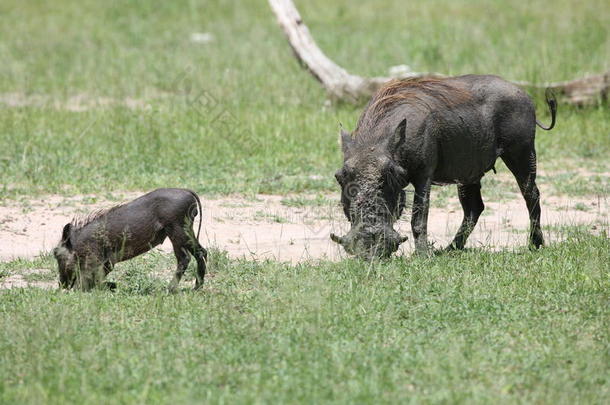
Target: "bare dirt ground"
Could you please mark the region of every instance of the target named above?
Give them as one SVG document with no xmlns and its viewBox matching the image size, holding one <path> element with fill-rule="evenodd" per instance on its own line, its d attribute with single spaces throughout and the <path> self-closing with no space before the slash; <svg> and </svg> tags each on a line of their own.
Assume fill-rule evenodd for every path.
<svg viewBox="0 0 610 405">
<path fill-rule="evenodd" d="M 143 99 L 132 98 L 118 99 L 107 97 L 96 97 L 86 94 L 79 94 L 73 95 L 64 100 L 57 99 L 41 94 L 29 94 L 18 92 L 0 93 L 0 104 L 9 107 L 23 107 L 27 106 L 44 107 L 50 107 L 59 110 L 63 110 L 80 112 L 102 107 L 122 106 L 131 109 L 143 109 L 150 108 L 148 102 Z M 158 94 L 154 96 L 160 97 Z"/>
<path fill-rule="evenodd" d="M 204 246 L 226 250 L 230 256 L 252 259 L 272 259 L 294 263 L 314 259 L 338 260 L 345 256 L 344 252 L 328 238 L 331 231 L 343 235 L 349 228 L 338 202 L 338 195 L 328 195 L 320 203 L 308 196 L 298 196 L 302 206 L 295 207 L 291 196 L 258 195 L 255 199 L 235 196 L 203 200 L 203 224 L 200 240 Z M 69 197 L 50 195 L 24 201 L 5 201 L 0 208 L 0 261 L 8 261 L 18 258 L 31 258 L 51 250 L 58 242 L 63 226 L 75 216 L 135 198 L 142 193 L 132 192 L 113 195 L 111 200 L 90 195 Z M 501 202 L 486 200 L 486 208 L 466 247 L 482 247 L 494 250 L 525 245 L 529 221 L 525 204 L 521 196 L 515 193 L 512 198 Z M 543 215 L 542 221 L 547 243 L 559 241 L 565 236 L 561 227 L 579 225 L 587 226 L 595 232 L 608 231 L 608 196 L 557 197 L 549 195 L 542 200 Z M 429 217 L 429 238 L 438 247 L 446 245 L 452 238 L 462 220 L 462 212 L 456 197 L 452 198 L 444 208 L 432 207 Z M 410 216 L 407 211 L 396 226 L 400 233 L 410 237 L 397 254 L 410 254 L 413 248 L 409 222 Z M 171 253 L 171 244 L 167 240 L 159 249 Z"/>
<path fill-rule="evenodd" d="M 0 279 L 0 289 L 22 288 L 29 287 L 48 289 L 56 288 L 58 284 L 56 280 L 55 272 L 51 271 L 48 269 L 30 269 L 22 274 L 12 274 Z M 44 278 L 39 280 L 31 280 L 30 277 L 38 275 L 39 274 L 44 275 Z M 54 280 L 48 280 L 49 276 L 51 276 Z"/>
</svg>

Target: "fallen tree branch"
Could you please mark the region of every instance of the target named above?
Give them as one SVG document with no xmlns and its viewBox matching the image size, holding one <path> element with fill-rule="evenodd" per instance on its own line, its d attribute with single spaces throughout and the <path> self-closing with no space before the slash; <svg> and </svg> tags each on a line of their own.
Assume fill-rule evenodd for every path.
<svg viewBox="0 0 610 405">
<path fill-rule="evenodd" d="M 437 73 L 422 73 L 406 71 L 386 77 L 376 77 L 368 78 L 351 74 L 328 58 L 317 45 L 295 6 L 291 0 L 268 0 L 269 3 L 297 58 L 306 69 L 325 87 L 332 99 L 358 103 L 364 99 L 368 99 L 381 85 L 393 78 L 413 78 L 444 77 L 445 75 Z M 534 84 L 526 82 L 515 82 L 523 87 L 540 88 L 551 88 L 566 102 L 578 105 L 590 104 L 607 98 L 610 87 L 610 71 L 603 74 L 594 75 L 569 81 L 541 84 Z"/>
</svg>

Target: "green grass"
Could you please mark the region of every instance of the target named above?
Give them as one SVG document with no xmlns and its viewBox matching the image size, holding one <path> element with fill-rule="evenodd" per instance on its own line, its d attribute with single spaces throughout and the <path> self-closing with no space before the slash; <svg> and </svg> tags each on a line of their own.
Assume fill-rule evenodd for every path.
<svg viewBox="0 0 610 405">
<path fill-rule="evenodd" d="M 56 282 L 58 277 L 56 271 L 50 270 L 52 271 L 47 271 L 28 274 L 24 275 L 24 280 L 28 282 L 44 281 L 51 282 Z"/>
<path fill-rule="evenodd" d="M 254 217 L 256 220 L 263 221 L 279 223 L 288 223 L 289 221 L 285 218 L 279 215 L 274 213 L 271 213 L 261 210 L 254 212 Z"/>
<path fill-rule="evenodd" d="M 286 197 L 281 200 L 281 204 L 288 207 L 298 208 L 313 207 L 327 207 L 338 204 L 337 202 L 329 199 L 323 195 L 319 194 L 314 197 L 309 197 L 301 195 Z"/>
<path fill-rule="evenodd" d="M 47 97 L 40 107 L 0 108 L 0 197 L 49 192 L 65 194 L 149 189 L 160 186 L 186 186 L 204 194 L 314 192 L 336 190 L 332 175 L 342 162 L 337 142 L 338 123 L 352 129 L 362 108 L 343 105 L 324 107 L 325 92 L 296 62 L 267 5 L 257 2 L 179 0 L 174 2 L 105 2 L 62 0 L 51 5 L 41 1 L 6 0 L 0 6 L 0 93 L 16 93 Z M 352 3 L 345 0 L 330 2 L 296 2 L 321 47 L 336 61 L 357 74 L 379 75 L 392 65 L 407 63 L 414 69 L 450 73 L 494 73 L 509 78 L 539 82 L 565 79 L 608 69 L 610 11 L 603 0 L 543 0 L 516 5 L 505 1 L 478 0 L 473 2 L 441 0 L 404 3 L 397 0 Z M 557 129 L 539 135 L 537 142 L 541 168 L 568 159 L 585 168 L 608 157 L 610 128 L 607 105 L 577 110 L 561 104 Z M 107 106 L 80 112 L 57 109 L 52 106 L 78 94 L 92 100 L 104 98 L 145 100 L 151 108 L 131 110 L 121 106 Z M 209 44 L 193 44 L 189 38 L 192 32 L 211 32 L 215 39 Z M 548 122 L 547 109 L 537 94 L 539 115 Z"/>
<path fill-rule="evenodd" d="M 576 172 L 567 172 L 552 174 L 552 179 L 547 179 L 546 176 L 540 176 L 540 181 L 552 183 L 555 194 L 575 196 L 588 195 L 606 196 L 610 195 L 610 176 L 606 175 L 591 174 L 583 175 Z"/>
<path fill-rule="evenodd" d="M 477 250 L 431 258 L 397 258 L 377 266 L 350 260 L 339 263 L 321 262 L 294 266 L 273 262 L 230 261 L 221 252 L 214 252 L 210 276 L 201 294 L 184 290 L 175 296 L 164 293 L 166 283 L 148 276 L 161 268 L 174 268 L 172 258 L 157 254 L 118 267 L 118 292 L 70 293 L 32 289 L 2 291 L 0 302 L 0 402 L 7 403 L 160 403 L 266 403 L 374 403 L 419 402 L 482 403 L 603 403 L 610 393 L 610 355 L 608 351 L 610 272 L 610 244 L 606 235 L 596 236 L 575 232 L 569 240 L 534 253 L 524 249 L 495 253 Z"/>
</svg>

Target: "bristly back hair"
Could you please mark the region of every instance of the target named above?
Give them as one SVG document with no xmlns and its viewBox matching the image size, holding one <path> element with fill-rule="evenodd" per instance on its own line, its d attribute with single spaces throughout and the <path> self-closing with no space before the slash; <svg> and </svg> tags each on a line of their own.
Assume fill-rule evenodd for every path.
<svg viewBox="0 0 610 405">
<path fill-rule="evenodd" d="M 466 90 L 449 83 L 446 79 L 426 78 L 417 78 L 415 79 L 393 79 L 380 88 L 368 103 L 356 126 L 355 134 L 361 134 L 369 131 L 378 125 L 381 120 L 398 107 L 406 104 L 432 111 L 443 109 L 449 109 L 459 104 L 467 102 L 471 99 L 471 94 Z"/>
<path fill-rule="evenodd" d="M 92 223 L 93 222 L 98 220 L 112 212 L 117 209 L 125 205 L 125 202 L 112 207 L 100 209 L 93 211 L 86 215 L 82 216 L 76 216 L 72 219 L 71 223 L 73 231 L 77 231 Z"/>
</svg>

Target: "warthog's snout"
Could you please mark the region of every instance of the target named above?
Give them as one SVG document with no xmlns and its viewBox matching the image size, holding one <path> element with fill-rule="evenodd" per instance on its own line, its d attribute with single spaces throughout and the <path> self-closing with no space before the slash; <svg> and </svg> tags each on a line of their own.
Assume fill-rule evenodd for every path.
<svg viewBox="0 0 610 405">
<path fill-rule="evenodd" d="M 373 227 L 366 227 L 352 228 L 348 234 L 342 237 L 331 233 L 330 238 L 335 242 L 343 246 L 348 253 L 359 257 L 366 260 L 370 260 L 376 258 L 387 258 L 398 249 L 400 245 L 407 240 L 407 236 L 402 236 L 392 228 L 388 226 L 381 227 L 375 226 Z"/>
</svg>

